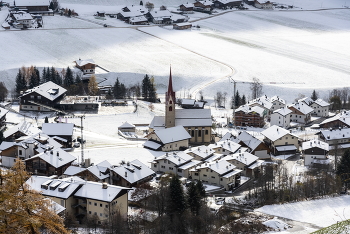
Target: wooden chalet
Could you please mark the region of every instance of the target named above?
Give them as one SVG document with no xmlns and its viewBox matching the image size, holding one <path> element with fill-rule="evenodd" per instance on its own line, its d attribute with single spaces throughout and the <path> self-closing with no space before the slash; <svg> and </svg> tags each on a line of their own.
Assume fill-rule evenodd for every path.
<svg viewBox="0 0 350 234">
<path fill-rule="evenodd" d="M 235 7 L 239 7 L 242 3 L 242 1 L 223 0 L 217 0 L 213 1 L 213 3 L 215 8 L 223 9 L 227 9 Z"/>
<path fill-rule="evenodd" d="M 10 7 L 13 9 L 17 10 L 21 10 L 25 11 L 29 13 L 42 13 L 53 14 L 53 12 L 50 8 L 49 10 L 50 1 L 46 0 L 14 0 L 12 5 Z"/>
<path fill-rule="evenodd" d="M 96 64 L 95 64 L 94 60 L 90 59 L 82 60 L 79 58 L 79 60 L 74 61 L 75 65 L 75 67 L 82 71 L 84 76 L 88 77 L 95 73 Z"/>
<path fill-rule="evenodd" d="M 187 29 L 192 28 L 192 24 L 190 23 L 176 23 L 178 24 L 173 24 L 173 29 L 182 30 L 183 30 Z"/>
<path fill-rule="evenodd" d="M 264 109 L 258 106 L 251 107 L 247 105 L 244 105 L 236 109 L 234 123 L 235 121 L 235 126 L 242 126 L 259 127 L 263 127 L 265 123 L 264 120 L 265 115 L 264 114 Z"/>
<path fill-rule="evenodd" d="M 187 3 L 188 4 L 181 4 L 179 7 L 180 11 L 187 13 L 193 12 L 194 6 L 195 5 L 191 4 Z"/>
<path fill-rule="evenodd" d="M 194 10 L 197 11 L 210 12 L 213 8 L 213 3 L 210 1 L 206 0 L 204 1 L 196 1 L 194 4 Z"/>
</svg>

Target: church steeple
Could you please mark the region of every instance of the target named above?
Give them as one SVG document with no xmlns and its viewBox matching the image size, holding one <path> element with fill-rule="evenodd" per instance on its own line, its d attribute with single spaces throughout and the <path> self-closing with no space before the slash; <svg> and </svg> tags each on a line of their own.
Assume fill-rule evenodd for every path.
<svg viewBox="0 0 350 234">
<path fill-rule="evenodd" d="M 170 74 L 169 79 L 168 90 L 166 93 L 165 113 L 165 127 L 167 128 L 176 126 L 175 125 L 175 103 L 176 99 L 175 97 L 175 93 L 173 90 L 172 79 L 171 66 L 170 69 Z"/>
</svg>

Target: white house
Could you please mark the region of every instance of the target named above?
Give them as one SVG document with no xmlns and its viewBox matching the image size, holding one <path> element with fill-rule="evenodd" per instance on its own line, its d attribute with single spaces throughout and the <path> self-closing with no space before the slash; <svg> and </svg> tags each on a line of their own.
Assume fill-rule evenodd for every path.
<svg viewBox="0 0 350 234">
<path fill-rule="evenodd" d="M 279 126 L 283 128 L 288 128 L 290 125 L 290 119 L 292 111 L 293 110 L 291 110 L 287 108 L 282 107 L 281 109 L 278 109 L 272 112 L 271 117 L 270 123 L 271 125 L 275 125 Z"/>
<path fill-rule="evenodd" d="M 329 115 L 329 108 L 330 104 L 325 101 L 321 99 L 318 99 L 315 101 L 309 106 L 315 110 L 312 113 L 312 115 L 315 115 L 321 117 L 328 117 Z"/>
<path fill-rule="evenodd" d="M 22 11 L 17 11 L 19 12 L 11 13 L 10 14 L 10 15 L 14 21 L 13 24 L 14 27 L 18 29 L 27 28 L 31 28 L 33 23 L 33 19 L 32 15 L 26 12 Z"/>
<path fill-rule="evenodd" d="M 302 150 L 304 158 L 304 165 L 307 166 L 311 165 L 315 163 L 320 163 L 318 162 L 327 160 L 327 158 L 329 150 L 329 144 L 325 142 L 318 140 L 312 140 L 304 142 L 303 142 L 302 146 Z"/>
<path fill-rule="evenodd" d="M 264 96 L 254 99 L 248 102 L 247 105 L 252 106 L 250 107 L 257 106 L 258 106 L 266 110 L 266 115 L 269 115 L 272 108 L 273 104 L 270 100 L 265 94 Z"/>
<path fill-rule="evenodd" d="M 273 3 L 269 1 L 264 2 L 262 1 L 258 2 L 260 1 L 255 0 L 254 2 L 254 6 L 257 8 L 261 9 L 265 9 L 272 10 L 273 8 Z"/>
<path fill-rule="evenodd" d="M 284 99 L 283 99 L 278 96 L 272 96 L 274 97 L 270 98 L 270 102 L 273 104 L 271 108 L 271 112 L 272 111 L 286 107 L 286 103 Z"/>
<path fill-rule="evenodd" d="M 225 160 L 230 163 L 236 166 L 238 170 L 239 169 L 242 170 L 242 174 L 246 176 L 252 176 L 252 169 L 251 171 L 248 167 L 254 163 L 260 158 L 248 152 L 243 152 L 241 153 L 231 154 L 224 157 L 222 160 Z"/>
<path fill-rule="evenodd" d="M 293 122 L 304 124 L 309 123 L 311 120 L 311 113 L 315 110 L 306 104 L 307 103 L 302 102 L 298 102 L 294 104 L 293 104 L 287 107 L 293 112 L 290 115 L 290 121 Z"/>
<path fill-rule="evenodd" d="M 274 125 L 269 128 L 261 132 L 261 134 L 265 136 L 264 140 L 266 143 L 270 148 L 274 155 L 289 154 L 293 154 L 297 152 L 299 148 L 298 141 L 298 137 L 287 130 L 283 128 Z"/>
<path fill-rule="evenodd" d="M 228 139 L 224 141 L 220 141 L 213 144 L 210 144 L 209 147 L 214 150 L 215 150 L 216 153 L 225 155 L 232 154 L 236 153 L 241 147 L 241 145 L 235 142 Z"/>
<path fill-rule="evenodd" d="M 336 145 L 340 148 L 350 148 L 350 129 L 348 128 L 344 128 L 342 129 L 338 129 L 322 130 L 316 134 L 320 136 L 318 137 L 327 143 L 332 147 L 333 147 Z"/>
</svg>

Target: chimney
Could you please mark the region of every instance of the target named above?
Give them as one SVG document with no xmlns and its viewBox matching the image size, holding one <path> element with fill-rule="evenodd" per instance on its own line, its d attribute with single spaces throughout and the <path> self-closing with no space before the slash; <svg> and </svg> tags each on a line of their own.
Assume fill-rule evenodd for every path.
<svg viewBox="0 0 350 234">
<path fill-rule="evenodd" d="M 107 189 L 108 188 L 108 184 L 105 182 L 103 182 L 102 185 L 102 189 Z"/>
<path fill-rule="evenodd" d="M 53 150 L 52 150 L 50 152 L 53 156 Z"/>
<path fill-rule="evenodd" d="M 57 158 L 59 155 L 59 151 L 57 151 Z"/>
<path fill-rule="evenodd" d="M 125 172 L 125 177 L 127 177 L 127 172 Z"/>
</svg>

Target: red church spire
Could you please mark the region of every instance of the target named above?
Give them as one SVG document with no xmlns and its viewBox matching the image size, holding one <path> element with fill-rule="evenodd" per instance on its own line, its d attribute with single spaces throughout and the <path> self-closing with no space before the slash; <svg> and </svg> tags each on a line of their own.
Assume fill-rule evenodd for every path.
<svg viewBox="0 0 350 234">
<path fill-rule="evenodd" d="M 174 103 L 175 101 L 175 92 L 173 91 L 172 80 L 171 65 L 170 67 L 170 74 L 169 78 L 168 91 L 166 93 L 166 101 L 167 105 L 170 98 L 171 96 Z"/>
</svg>

